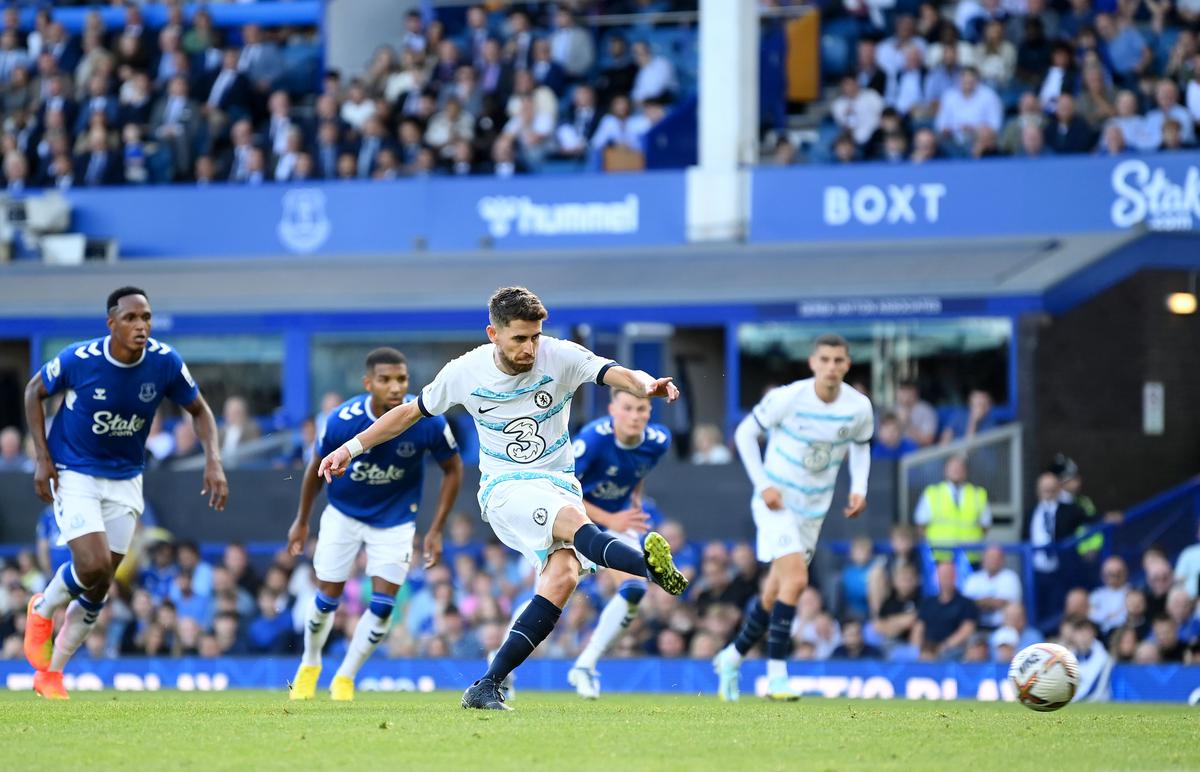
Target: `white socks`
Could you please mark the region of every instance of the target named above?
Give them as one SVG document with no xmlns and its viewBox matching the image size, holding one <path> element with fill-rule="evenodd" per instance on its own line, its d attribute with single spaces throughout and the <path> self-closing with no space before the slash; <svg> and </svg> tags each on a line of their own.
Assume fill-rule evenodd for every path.
<svg viewBox="0 0 1200 772">
<path fill-rule="evenodd" d="M 344 659 L 336 674 L 339 677 L 345 677 L 353 680 L 363 664 L 387 634 L 390 618 L 381 618 L 368 609 L 363 614 L 358 623 Z"/>
<path fill-rule="evenodd" d="M 733 643 L 729 643 L 720 653 L 720 656 L 728 661 L 735 666 L 740 665 L 744 658 Z"/>
<path fill-rule="evenodd" d="M 99 616 L 99 610 L 85 609 L 77 599 L 68 605 L 63 625 L 54 643 L 49 671 L 61 673 L 69 660 L 93 629 Z"/>
<path fill-rule="evenodd" d="M 304 648 L 301 661 L 302 666 L 319 666 L 321 662 L 321 654 L 330 634 L 335 610 L 322 611 L 315 603 L 311 608 L 304 630 Z"/>
<path fill-rule="evenodd" d="M 615 594 L 603 608 L 596 626 L 587 644 L 575 662 L 574 667 L 593 671 L 598 660 L 636 616 L 638 604 L 631 603 L 620 594 Z"/>
<path fill-rule="evenodd" d="M 787 665 L 785 660 L 779 660 L 769 659 L 767 662 L 767 672 L 768 680 L 771 681 L 778 679 L 788 679 Z"/>
<path fill-rule="evenodd" d="M 73 571 L 73 564 L 68 562 L 61 566 L 43 591 L 43 598 L 32 607 L 34 612 L 47 619 L 51 618 L 57 609 L 67 604 L 72 598 L 72 594 L 64 577 L 64 572 Z"/>
</svg>

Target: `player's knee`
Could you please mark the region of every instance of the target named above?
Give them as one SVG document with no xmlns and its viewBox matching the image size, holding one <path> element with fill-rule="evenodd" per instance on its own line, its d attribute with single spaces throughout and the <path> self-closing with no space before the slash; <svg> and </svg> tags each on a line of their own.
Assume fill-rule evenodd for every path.
<svg viewBox="0 0 1200 772">
<path fill-rule="evenodd" d="M 558 511 L 554 525 L 554 533 L 557 538 L 569 539 L 583 526 L 591 522 L 586 516 L 582 510 L 574 506 L 567 506 Z"/>
<path fill-rule="evenodd" d="M 561 599 L 565 601 L 574 591 L 578 583 L 580 564 L 571 551 L 561 550 L 553 555 L 544 570 L 540 581 L 542 594 L 553 601 Z"/>
<path fill-rule="evenodd" d="M 107 588 L 113 574 L 113 567 L 106 556 L 96 557 L 89 555 L 81 555 L 73 560 L 73 568 L 75 576 L 82 587 L 97 591 Z"/>
<path fill-rule="evenodd" d="M 647 589 L 647 584 L 644 580 L 631 579 L 623 582 L 618 589 L 618 593 L 628 604 L 637 605 L 641 601 L 645 594 Z"/>
</svg>

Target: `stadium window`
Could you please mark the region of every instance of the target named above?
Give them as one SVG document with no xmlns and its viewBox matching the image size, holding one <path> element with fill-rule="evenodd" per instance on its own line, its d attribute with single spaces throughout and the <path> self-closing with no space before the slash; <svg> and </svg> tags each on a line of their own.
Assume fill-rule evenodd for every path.
<svg viewBox="0 0 1200 772">
<path fill-rule="evenodd" d="M 997 406 L 1009 403 L 1011 396 L 1008 392 L 1012 322 L 1008 317 L 971 317 L 944 319 L 861 320 L 783 323 L 760 323 L 740 325 L 738 332 L 741 385 L 738 404 L 743 410 L 754 406 L 768 388 L 811 376 L 807 363 L 812 341 L 823 332 L 836 331 L 849 341 L 853 364 L 846 382 L 867 387 L 876 405 L 892 404 L 898 382 L 909 377 L 918 381 L 922 398 L 939 407 L 961 405 L 972 388 L 988 390 Z"/>
</svg>

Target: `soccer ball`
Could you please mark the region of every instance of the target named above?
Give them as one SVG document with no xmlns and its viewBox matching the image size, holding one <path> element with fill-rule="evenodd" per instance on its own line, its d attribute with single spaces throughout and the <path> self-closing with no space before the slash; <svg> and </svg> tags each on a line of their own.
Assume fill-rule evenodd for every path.
<svg viewBox="0 0 1200 772">
<path fill-rule="evenodd" d="M 1009 668 L 1008 677 L 1016 692 L 1017 698 L 1023 705 L 1034 710 L 1045 712 L 1058 710 L 1070 702 L 1075 695 L 1079 682 L 1079 667 L 1075 656 L 1063 646 L 1052 643 L 1037 643 L 1026 648 L 1015 656 Z"/>
</svg>

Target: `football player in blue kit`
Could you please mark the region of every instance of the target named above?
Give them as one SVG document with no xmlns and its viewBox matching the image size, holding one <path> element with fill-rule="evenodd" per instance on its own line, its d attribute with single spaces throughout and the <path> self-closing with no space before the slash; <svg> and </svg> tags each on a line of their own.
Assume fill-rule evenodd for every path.
<svg viewBox="0 0 1200 772">
<path fill-rule="evenodd" d="M 574 442 L 575 472 L 582 486 L 584 506 L 589 519 L 641 550 L 641 537 L 650 527 L 650 515 L 642 508 L 644 478 L 666 453 L 671 443 L 671 434 L 666 427 L 650 422 L 651 404 L 649 399 L 621 389 L 613 389 L 608 416 L 592 422 L 582 429 Z M 600 687 L 597 661 L 634 619 L 648 585 L 644 578 L 620 573 L 622 581 L 618 591 L 605 606 L 589 641 L 569 671 L 568 680 L 582 698 L 595 699 L 599 697 Z"/>
<path fill-rule="evenodd" d="M 313 699 L 321 669 L 321 652 L 329 636 L 333 617 L 360 550 L 365 547 L 367 559 L 366 572 L 372 583 L 371 600 L 358 623 L 344 659 L 330 685 L 331 699 L 348 702 L 354 698 L 354 680 L 360 668 L 387 634 L 397 594 L 409 571 L 421 495 L 426 452 L 440 465 L 443 474 L 437 507 L 423 546 L 426 568 L 436 564 L 442 553 L 442 528 L 459 492 L 463 471 L 456 444 L 444 417 L 436 417 L 421 422 L 354 459 L 346 474 L 331 481 L 313 562 L 318 590 L 304 630 L 304 649 L 300 666 L 288 693 L 291 700 Z M 302 553 L 308 538 L 310 512 L 325 480 L 316 473 L 321 459 L 370 426 L 389 410 L 415 398 L 407 393 L 410 380 L 405 355 L 393 348 L 379 348 L 368 353 L 363 381 L 365 391 L 332 410 L 303 479 L 298 511 L 288 533 L 288 548 L 294 556 Z"/>
<path fill-rule="evenodd" d="M 62 565 L 44 590 L 30 598 L 24 641 L 24 654 L 35 669 L 34 690 L 49 699 L 68 699 L 62 676 L 63 668 L 94 627 L 104 603 L 114 571 L 129 549 L 138 517 L 143 511 L 142 479 L 148 430 L 161 401 L 166 397 L 190 413 L 205 453 L 202 495 L 208 495 L 211 508 L 222 510 L 229 491 L 220 459 L 215 418 L 182 359 L 170 346 L 150 337 L 152 315 L 147 293 L 132 286 L 114 290 L 106 300 L 108 336 L 71 344 L 42 367 L 25 388 L 26 419 L 36 448 L 35 490 L 42 500 L 53 505 L 61 538 L 70 548 L 71 560 Z M 44 400 L 61 392 L 65 397 L 47 436 Z M 53 614 L 66 605 L 65 619 L 57 638 L 53 638 Z"/>
</svg>

